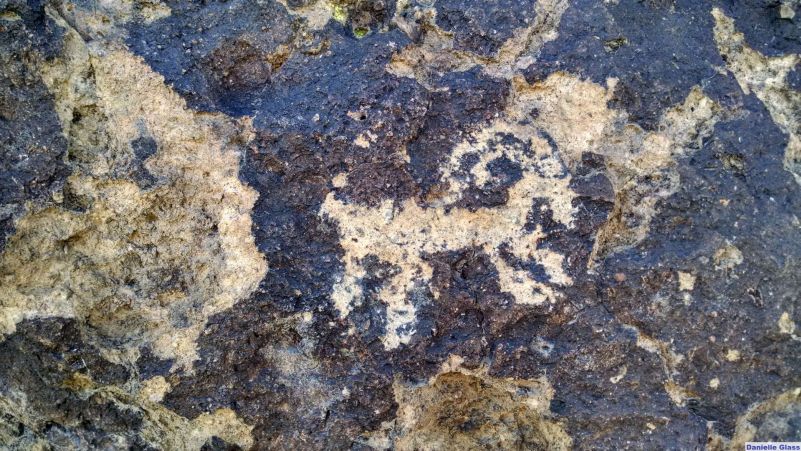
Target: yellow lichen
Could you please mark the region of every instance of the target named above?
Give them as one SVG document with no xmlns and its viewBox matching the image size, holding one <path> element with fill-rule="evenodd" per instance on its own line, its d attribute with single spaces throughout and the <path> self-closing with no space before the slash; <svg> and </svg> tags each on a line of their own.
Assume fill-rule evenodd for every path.
<svg viewBox="0 0 801 451">
<path fill-rule="evenodd" d="M 367 444 L 378 449 L 415 450 L 444 450 L 448 449 L 471 450 L 495 449 L 566 450 L 572 448 L 572 441 L 561 422 L 553 418 L 549 410 L 553 390 L 546 378 L 532 379 L 498 378 L 489 376 L 485 368 L 471 370 L 461 367 L 458 360 L 451 360 L 443 365 L 443 369 L 422 386 L 409 385 L 397 380 L 394 385 L 395 399 L 399 406 L 394 423 L 387 424 L 380 430 L 368 435 Z"/>
<path fill-rule="evenodd" d="M 725 359 L 729 362 L 735 362 L 740 360 L 741 356 L 741 352 L 735 349 L 730 349 L 726 351 Z"/>
</svg>

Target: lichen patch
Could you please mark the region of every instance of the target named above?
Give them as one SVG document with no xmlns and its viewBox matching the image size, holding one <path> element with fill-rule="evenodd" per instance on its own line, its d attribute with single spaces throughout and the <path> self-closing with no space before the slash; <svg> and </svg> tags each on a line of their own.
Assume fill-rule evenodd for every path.
<svg viewBox="0 0 801 451">
<path fill-rule="evenodd" d="M 679 290 L 684 291 L 691 291 L 694 289 L 696 282 L 696 277 L 693 273 L 681 271 L 677 272 L 679 286 Z"/>
<path fill-rule="evenodd" d="M 713 259 L 716 269 L 730 270 L 743 263 L 743 256 L 741 251 L 735 246 L 730 243 L 726 243 L 726 244 L 717 249 L 713 255 Z"/>
<path fill-rule="evenodd" d="M 572 448 L 572 440 L 566 432 L 562 423 L 553 417 L 548 408 L 554 392 L 546 378 L 531 379 L 497 378 L 488 375 L 485 369 L 470 370 L 457 365 L 443 370 L 423 386 L 415 386 L 396 381 L 394 387 L 396 401 L 399 405 L 397 417 L 385 442 L 389 449 L 406 450 L 424 449 L 429 450 L 460 449 L 464 450 L 495 449 L 535 449 L 564 450 Z"/>
<path fill-rule="evenodd" d="M 665 377 L 663 387 L 673 403 L 678 406 L 684 406 L 689 398 L 693 398 L 693 393 L 686 388 L 678 384 L 675 380 L 678 366 L 684 359 L 684 355 L 675 352 L 670 345 L 670 344 L 646 335 L 635 326 L 631 325 L 624 326 L 636 333 L 636 345 L 640 348 L 650 353 L 657 355 L 661 361 Z"/>
<path fill-rule="evenodd" d="M 337 9 L 337 5 L 325 0 L 314 1 L 302 6 L 296 7 L 290 7 L 285 0 L 278 0 L 278 2 L 285 6 L 288 12 L 293 15 L 305 19 L 307 27 L 311 30 L 319 30 L 324 28 L 331 19 L 339 18 L 336 13 L 342 14 L 341 9 Z"/>
<path fill-rule="evenodd" d="M 712 446 L 707 447 L 711 451 L 717 451 L 745 449 L 746 443 L 757 441 L 766 437 L 785 437 L 792 436 L 794 430 L 792 424 L 796 421 L 801 410 L 801 388 L 796 387 L 781 393 L 769 399 L 753 403 L 748 410 L 736 419 L 734 434 L 730 440 L 714 433 L 710 433 L 710 442 Z"/>
<path fill-rule="evenodd" d="M 794 322 L 791 318 L 789 312 L 783 312 L 780 317 L 777 323 L 778 327 L 780 333 L 789 335 L 794 336 L 794 332 L 796 331 L 796 326 Z"/>
<path fill-rule="evenodd" d="M 785 150 L 784 168 L 792 174 L 797 182 L 801 185 L 801 121 L 799 121 L 798 112 L 801 108 L 801 93 L 790 88 L 787 81 L 787 76 L 801 61 L 801 55 L 791 53 L 775 57 L 768 57 L 749 47 L 745 41 L 744 35 L 736 30 L 734 21 L 718 8 L 714 8 L 712 14 L 715 20 L 714 36 L 720 53 L 725 59 L 728 70 L 732 72 L 741 88 L 747 94 L 753 92 L 760 101 L 765 105 L 773 120 L 783 132 L 788 135 L 788 143 Z"/>
<path fill-rule="evenodd" d="M 170 16 L 172 12 L 169 6 L 160 0 L 116 0 L 112 1 L 98 1 L 93 3 L 91 7 L 77 7 L 70 3 L 55 3 L 54 7 L 58 8 L 60 14 L 71 24 L 80 24 L 81 30 L 94 38 L 100 37 L 105 38 L 123 37 L 127 34 L 123 26 L 130 22 L 139 22 L 147 24 Z"/>
<path fill-rule="evenodd" d="M 199 450 L 211 439 L 217 437 L 246 449 L 250 448 L 254 442 L 251 432 L 253 428 L 242 421 L 231 409 L 223 408 L 202 414 L 191 420 L 179 415 L 160 404 L 145 398 L 137 398 L 115 386 L 100 386 L 86 376 L 78 374 L 64 384 L 70 389 L 80 393 L 84 399 L 91 399 L 96 405 L 108 405 L 119 411 L 126 412 L 134 412 L 141 419 L 135 431 L 117 431 L 109 434 L 110 443 L 114 443 L 113 437 L 125 433 L 138 435 L 145 444 L 158 449 L 183 450 Z M 51 449 L 52 438 L 30 432 L 43 429 L 42 424 L 64 422 L 61 427 L 74 428 L 79 427 L 80 417 L 65 421 L 64 417 L 50 417 L 34 410 L 28 402 L 24 393 L 11 391 L 10 395 L 0 396 L 0 408 L 8 418 L 13 418 L 14 427 L 24 427 L 27 431 L 27 435 L 19 437 L 17 433 L 10 433 L 4 428 L 0 426 L 0 442 L 15 449 Z M 75 447 L 89 447 L 90 443 L 75 437 Z"/>
<path fill-rule="evenodd" d="M 495 55 L 488 57 L 454 48 L 454 38 L 452 34 L 439 28 L 435 22 L 437 11 L 433 6 L 419 7 L 412 11 L 404 11 L 410 6 L 408 1 L 397 2 L 394 24 L 411 36 L 419 32 L 423 34 L 421 42 L 407 46 L 395 55 L 387 66 L 387 71 L 398 76 L 414 78 L 425 86 L 431 86 L 431 79 L 439 73 L 465 71 L 478 65 L 488 74 L 494 77 L 511 79 L 517 72 L 533 63 L 544 45 L 557 38 L 560 20 L 568 6 L 568 0 L 539 0 L 535 6 L 536 16 L 530 25 L 519 30 L 505 42 Z"/>
<path fill-rule="evenodd" d="M 616 118 L 617 126 L 612 127 L 599 142 L 596 152 L 605 157 L 608 176 L 615 192 L 615 205 L 609 219 L 599 232 L 593 251 L 593 263 L 597 263 L 606 256 L 617 251 L 640 243 L 646 236 L 653 218 L 656 214 L 658 202 L 677 192 L 681 183 L 677 167 L 679 160 L 690 155 L 700 148 L 702 140 L 712 134 L 715 125 L 721 118 L 724 112 L 720 106 L 705 95 L 699 87 L 694 87 L 683 102 L 664 112 L 656 132 L 646 132 L 638 126 Z"/>
<path fill-rule="evenodd" d="M 0 280 L 5 296 L 0 300 L 1 332 L 8 335 L 23 318 L 59 316 L 80 318 L 109 343 L 109 359 L 133 358 L 138 346 L 149 345 L 158 357 L 176 360 L 176 368 L 189 369 L 196 358 L 195 342 L 209 317 L 228 308 L 254 291 L 267 269 L 266 262 L 256 248 L 251 232 L 250 212 L 257 194 L 238 180 L 240 144 L 248 139 L 248 124 L 217 115 L 193 113 L 146 64 L 126 50 L 85 43 L 75 30 L 68 29 L 63 57 L 42 67 L 42 77 L 53 95 L 77 167 L 66 187 L 71 204 L 36 212 L 21 219 L 0 260 Z M 158 149 L 144 164 L 154 183 L 148 189 L 123 178 L 134 154 L 131 143 L 143 137 L 152 140 Z"/>
</svg>

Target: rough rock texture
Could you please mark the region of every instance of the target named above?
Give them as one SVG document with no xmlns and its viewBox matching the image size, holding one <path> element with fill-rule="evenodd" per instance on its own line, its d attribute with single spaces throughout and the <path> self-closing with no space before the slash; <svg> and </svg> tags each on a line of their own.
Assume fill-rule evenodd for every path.
<svg viewBox="0 0 801 451">
<path fill-rule="evenodd" d="M 801 440 L 801 17 L 796 0 L 203 0 L 0 0 L 0 449 L 295 449 L 461 449 L 741 449 L 748 440 Z"/>
</svg>

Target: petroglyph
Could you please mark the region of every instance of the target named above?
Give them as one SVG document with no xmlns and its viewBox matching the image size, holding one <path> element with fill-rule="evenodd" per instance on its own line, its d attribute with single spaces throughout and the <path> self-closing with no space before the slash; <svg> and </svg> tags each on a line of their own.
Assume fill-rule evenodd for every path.
<svg viewBox="0 0 801 451">
<path fill-rule="evenodd" d="M 7 0 L 0 5 L 0 438 L 2 449 L 497 449 L 734 448 L 744 443 L 792 436 L 801 415 L 797 352 L 801 325 L 796 300 L 801 288 L 801 127 L 801 20 L 799 0 L 750 2 L 519 0 L 242 0 L 181 2 L 157 0 Z"/>
<path fill-rule="evenodd" d="M 533 86 L 516 77 L 505 113 L 487 127 L 475 133 L 454 148 L 449 161 L 441 168 L 441 185 L 447 187 L 440 197 L 422 204 L 411 198 L 397 204 L 387 200 L 377 208 L 348 203 L 338 197 L 336 189 L 328 194 L 319 212 L 338 223 L 344 257 L 344 274 L 332 289 L 332 301 L 344 318 L 363 297 L 361 280 L 365 275 L 362 259 L 373 255 L 399 269 L 382 287 L 378 297 L 387 305 L 387 324 L 383 342 L 387 350 L 408 343 L 414 333 L 416 307 L 409 299 L 413 291 L 427 291 L 432 272 L 425 255 L 474 247 L 489 255 L 498 272 L 500 288 L 521 304 L 540 304 L 559 301 L 561 289 L 573 283 L 563 266 L 566 256 L 540 245 L 545 235 L 541 223 L 528 228 L 527 220 L 535 199 L 543 201 L 543 209 L 551 210 L 554 221 L 569 229 L 573 226 L 575 192 L 570 188 L 571 174 L 584 152 L 594 152 L 605 156 L 609 177 L 616 192 L 615 214 L 599 233 L 596 255 L 617 247 L 635 243 L 645 235 L 659 199 L 673 193 L 679 184 L 674 158 L 688 153 L 687 149 L 714 125 L 718 107 L 696 88 L 683 104 L 665 113 L 660 133 L 648 133 L 626 121 L 626 114 L 606 107 L 616 81 L 609 80 L 610 89 L 566 74 L 556 74 Z M 508 202 L 497 207 L 472 209 L 456 206 L 469 186 L 483 187 L 494 179 L 489 165 L 503 157 L 520 167 L 523 176 L 508 189 Z M 518 260 L 544 268 L 544 278 L 515 267 L 506 252 Z M 470 158 L 476 161 L 467 169 L 463 168 Z M 432 288 L 434 300 L 440 295 Z M 339 175 L 337 186 L 345 179 Z"/>
</svg>

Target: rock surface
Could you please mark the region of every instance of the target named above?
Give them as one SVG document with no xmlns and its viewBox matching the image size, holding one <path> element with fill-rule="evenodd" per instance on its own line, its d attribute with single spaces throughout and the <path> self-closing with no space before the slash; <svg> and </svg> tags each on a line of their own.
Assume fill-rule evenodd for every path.
<svg viewBox="0 0 801 451">
<path fill-rule="evenodd" d="M 801 440 L 801 51 L 801 4 L 794 0 L 520 0 L 0 0 L 0 447 L 11 449 L 399 449 L 740 449 L 747 440 Z"/>
</svg>

